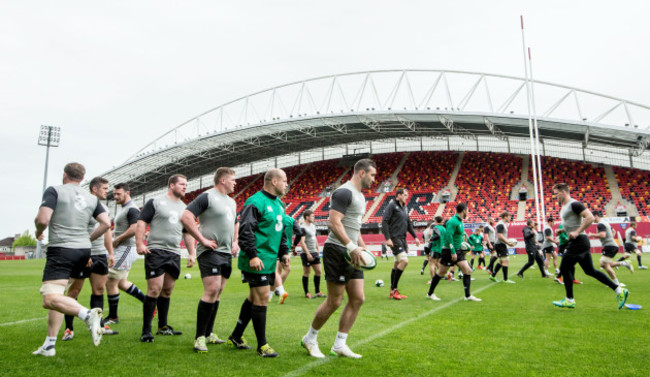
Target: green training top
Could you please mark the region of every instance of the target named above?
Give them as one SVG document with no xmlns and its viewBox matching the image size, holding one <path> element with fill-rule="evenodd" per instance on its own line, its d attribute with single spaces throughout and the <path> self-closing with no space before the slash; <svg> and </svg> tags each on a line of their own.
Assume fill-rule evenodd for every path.
<svg viewBox="0 0 650 377">
<path fill-rule="evenodd" d="M 286 236 L 287 242 L 286 242 L 288 247 L 290 248 L 292 247 L 293 233 L 293 227 L 295 220 L 294 218 L 285 214 L 283 218 L 284 231 Z"/>
<path fill-rule="evenodd" d="M 247 199 L 242 210 L 240 225 L 240 244 L 244 253 L 239 255 L 238 262 L 239 269 L 246 272 L 260 274 L 270 274 L 275 272 L 277 259 L 288 252 L 287 244 L 282 245 L 284 230 L 284 205 L 278 197 L 259 191 Z M 250 268 L 249 261 L 255 256 L 261 259 L 265 269 L 256 272 Z M 254 248 L 251 241 L 254 233 Z"/>
<path fill-rule="evenodd" d="M 560 245 L 563 245 L 569 242 L 569 237 L 565 230 L 561 232 L 558 232 L 559 242 Z M 559 225 L 559 230 L 563 230 L 563 225 Z"/>
<path fill-rule="evenodd" d="M 440 225 L 436 225 L 435 228 L 437 228 L 440 234 L 440 238 L 437 240 L 431 242 L 431 251 L 433 252 L 440 253 L 443 247 L 443 243 L 445 242 L 446 234 L 446 229 L 444 226 Z"/>
<path fill-rule="evenodd" d="M 483 251 L 483 236 L 481 235 L 471 234 L 469 237 L 469 244 L 473 246 L 472 251 Z"/>
<path fill-rule="evenodd" d="M 457 250 L 460 251 L 462 242 L 465 235 L 463 223 L 461 219 L 457 213 L 455 216 L 450 219 L 447 223 L 446 228 L 446 232 L 444 246 L 450 248 L 452 254 L 455 254 Z"/>
</svg>

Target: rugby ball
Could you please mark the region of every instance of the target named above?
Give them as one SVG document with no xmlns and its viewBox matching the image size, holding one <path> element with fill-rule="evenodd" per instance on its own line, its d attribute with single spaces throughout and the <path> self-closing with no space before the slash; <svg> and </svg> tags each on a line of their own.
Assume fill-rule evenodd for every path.
<svg viewBox="0 0 650 377">
<path fill-rule="evenodd" d="M 512 245 L 513 244 L 515 244 L 515 247 L 518 242 L 517 239 L 513 238 L 509 238 L 508 240 L 507 238 L 508 243 Z"/>
<path fill-rule="evenodd" d="M 191 279 L 191 275 L 190 273 L 186 273 L 184 276 L 184 279 Z"/>
<path fill-rule="evenodd" d="M 376 267 L 377 263 L 375 256 L 372 253 L 365 249 L 362 249 L 361 254 L 361 262 L 360 267 L 361 269 L 370 270 L 374 269 Z M 353 265 L 350 256 L 350 252 L 346 250 L 344 254 L 346 261 L 351 265 Z"/>
<path fill-rule="evenodd" d="M 375 281 L 375 286 L 378 287 L 383 287 L 384 285 L 384 284 L 383 280 L 379 279 Z"/>
<path fill-rule="evenodd" d="M 462 242 L 461 245 L 461 251 L 469 251 L 471 249 L 471 245 L 470 244 L 466 242 Z"/>
</svg>

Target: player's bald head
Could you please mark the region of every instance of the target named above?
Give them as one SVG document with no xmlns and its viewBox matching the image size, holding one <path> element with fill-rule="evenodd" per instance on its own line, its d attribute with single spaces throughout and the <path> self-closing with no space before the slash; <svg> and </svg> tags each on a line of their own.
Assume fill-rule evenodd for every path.
<svg viewBox="0 0 650 377">
<path fill-rule="evenodd" d="M 274 180 L 272 179 L 277 179 L 281 178 L 285 176 L 285 172 L 281 169 L 277 168 L 271 168 L 265 173 L 264 180 L 266 182 L 271 182 Z"/>
</svg>

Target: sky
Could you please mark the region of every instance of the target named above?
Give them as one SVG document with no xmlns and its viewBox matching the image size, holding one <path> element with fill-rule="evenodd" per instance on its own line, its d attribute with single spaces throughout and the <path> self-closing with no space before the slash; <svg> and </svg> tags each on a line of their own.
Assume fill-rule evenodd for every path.
<svg viewBox="0 0 650 377">
<path fill-rule="evenodd" d="M 42 194 L 45 148 L 36 144 L 41 124 L 62 127 L 60 147 L 51 149 L 47 186 L 60 184 L 63 166 L 72 160 L 85 164 L 88 178 L 99 175 L 118 165 L 161 134 L 204 111 L 248 94 L 290 82 L 331 74 L 384 69 L 447 69 L 524 76 L 519 15 L 525 16 L 526 42 L 533 50 L 535 78 L 592 91 L 650 105 L 650 76 L 648 72 L 650 29 L 647 20 L 650 4 L 643 1 L 612 2 L 598 1 L 367 1 L 168 1 L 0 1 L 0 171 L 6 179 L 0 186 L 0 239 L 34 228 L 33 222 Z"/>
</svg>

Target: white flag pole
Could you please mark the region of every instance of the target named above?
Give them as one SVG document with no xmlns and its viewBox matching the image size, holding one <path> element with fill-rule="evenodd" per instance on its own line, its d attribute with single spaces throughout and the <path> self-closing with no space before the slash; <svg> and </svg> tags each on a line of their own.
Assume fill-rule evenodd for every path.
<svg viewBox="0 0 650 377">
<path fill-rule="evenodd" d="M 534 195 L 538 225 L 540 222 L 540 211 L 538 189 L 537 162 L 535 157 L 535 153 L 533 125 L 531 105 L 531 98 L 528 68 L 524 30 L 523 15 L 520 18 L 521 22 L 522 44 L 525 73 L 525 79 L 527 98 L 527 102 L 530 140 L 531 146 L 531 160 L 533 167 Z"/>
<path fill-rule="evenodd" d="M 543 176 L 539 145 L 539 132 L 537 120 L 536 108 L 535 104 L 534 83 L 532 64 L 532 54 L 529 46 L 528 52 L 530 79 L 531 97 L 533 121 L 533 124 L 535 136 L 535 143 L 537 160 L 539 192 L 540 194 L 540 205 L 542 220 L 540 223 L 538 217 L 539 230 L 542 231 L 542 224 L 546 224 L 546 217 L 544 193 Z"/>
</svg>

